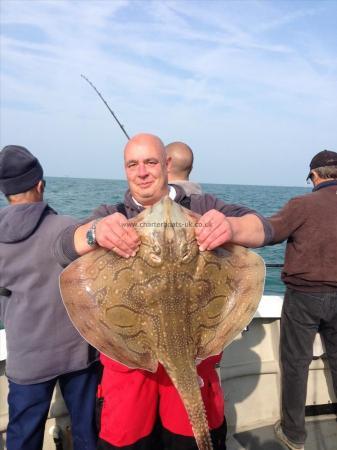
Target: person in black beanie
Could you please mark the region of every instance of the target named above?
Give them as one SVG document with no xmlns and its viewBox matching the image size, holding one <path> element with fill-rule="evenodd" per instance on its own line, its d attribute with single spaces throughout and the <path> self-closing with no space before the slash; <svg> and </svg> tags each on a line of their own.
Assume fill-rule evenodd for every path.
<svg viewBox="0 0 337 450">
<path fill-rule="evenodd" d="M 0 190 L 6 195 L 13 195 L 25 192 L 29 190 L 36 185 L 43 179 L 43 170 L 37 158 L 30 153 L 26 148 L 20 146 L 10 145 L 3 148 L 0 154 Z"/>
<path fill-rule="evenodd" d="M 9 383 L 9 419 L 6 442 L 7 450 L 42 450 L 44 429 L 55 385 L 58 381 L 72 420 L 73 449 L 78 450 L 94 450 L 96 446 L 96 432 L 94 418 L 95 400 L 98 378 L 97 354 L 81 337 L 70 321 L 60 297 L 58 281 L 62 267 L 57 263 L 53 251 L 53 243 L 60 232 L 75 221 L 70 217 L 58 215 L 43 199 L 45 185 L 42 166 L 36 157 L 23 147 L 9 144 L 0 151 L 0 189 L 10 204 L 0 210 L 0 319 L 5 326 L 7 347 L 6 373 Z"/>
</svg>

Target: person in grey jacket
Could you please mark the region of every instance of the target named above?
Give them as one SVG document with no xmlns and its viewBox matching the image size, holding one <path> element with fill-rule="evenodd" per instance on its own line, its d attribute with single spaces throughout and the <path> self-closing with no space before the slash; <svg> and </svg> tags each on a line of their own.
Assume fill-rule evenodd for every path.
<svg viewBox="0 0 337 450">
<path fill-rule="evenodd" d="M 201 215 L 195 232 L 200 251 L 211 250 L 227 242 L 231 242 L 252 247 L 263 246 L 272 239 L 272 228 L 266 220 L 254 211 L 242 206 L 227 204 L 209 194 L 187 196 L 182 187 L 168 185 L 167 169 L 168 160 L 163 143 L 159 138 L 150 134 L 139 134 L 130 139 L 125 149 L 124 156 L 125 170 L 129 187 L 123 203 L 115 205 L 103 205 L 96 209 L 91 217 L 84 222 L 67 228 L 59 237 L 57 246 L 60 262 L 64 265 L 100 246 L 110 250 L 125 258 L 134 256 L 139 248 L 139 236 L 133 227 L 128 227 L 128 220 L 168 195 L 176 202 Z M 156 450 L 165 448 L 167 450 L 198 450 L 186 412 L 182 406 L 177 393 L 162 367 L 154 375 L 142 370 L 130 369 L 102 354 L 100 358 L 103 365 L 103 376 L 98 391 L 101 400 L 102 408 L 98 446 L 99 450 Z M 215 450 L 226 450 L 226 424 L 224 417 L 224 401 L 220 383 L 214 367 L 222 355 L 218 355 L 202 361 L 197 368 L 199 376 L 203 379 L 201 393 L 204 400 L 212 439 Z M 162 427 L 157 435 L 154 426 L 158 412 L 158 403 Z M 162 386 L 167 386 L 164 395 Z"/>
<path fill-rule="evenodd" d="M 98 379 L 98 365 L 96 353 L 81 337 L 70 321 L 59 294 L 59 275 L 62 268 L 57 262 L 53 253 L 53 243 L 60 232 L 75 221 L 70 217 L 58 215 L 43 199 L 44 187 L 43 170 L 38 160 L 25 147 L 10 145 L 0 151 L 0 188 L 10 205 L 0 210 L 0 319 L 5 326 L 7 346 L 6 374 L 9 382 L 9 420 L 6 445 L 8 450 L 42 450 L 45 423 L 55 385 L 58 381 L 71 417 L 74 450 L 94 450 L 96 446 L 96 434 L 94 417 L 95 397 Z"/>
<path fill-rule="evenodd" d="M 202 190 L 200 184 L 189 180 L 189 177 L 193 167 L 194 158 L 192 149 L 185 143 L 177 141 L 169 144 L 165 147 L 168 159 L 168 180 L 169 184 L 175 184 L 181 186 L 185 192 L 189 197 L 192 194 L 202 194 Z"/>
</svg>

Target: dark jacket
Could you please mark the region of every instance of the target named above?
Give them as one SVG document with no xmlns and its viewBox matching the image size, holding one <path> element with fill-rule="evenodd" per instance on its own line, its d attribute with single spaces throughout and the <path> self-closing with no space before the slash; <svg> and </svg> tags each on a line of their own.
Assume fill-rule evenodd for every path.
<svg viewBox="0 0 337 450">
<path fill-rule="evenodd" d="M 209 194 L 196 195 L 192 194 L 190 197 L 190 209 L 195 212 L 201 215 L 205 214 L 208 210 L 215 209 L 223 213 L 229 217 L 239 217 L 248 214 L 255 214 L 260 218 L 263 224 L 265 233 L 265 240 L 264 245 L 270 242 L 272 237 L 272 228 L 268 221 L 261 216 L 255 211 L 240 205 L 228 204 L 220 200 Z M 92 215 L 76 226 L 70 226 L 63 232 L 58 240 L 56 249 L 58 256 L 58 260 L 64 267 L 79 256 L 76 252 L 74 246 L 74 233 L 77 226 L 90 221 L 96 218 L 103 217 L 114 213 L 118 211 L 117 205 L 102 205 L 93 211 Z M 128 219 L 134 217 L 140 213 L 144 208 L 136 204 L 132 198 L 129 189 L 125 194 L 124 203 L 126 215 Z M 176 196 L 175 200 L 178 204 L 185 202 L 187 197 L 184 190 L 179 186 L 173 185 L 176 191 Z"/>
<path fill-rule="evenodd" d="M 89 363 L 89 346 L 80 336 L 69 319 L 59 293 L 59 277 L 62 267 L 56 262 L 53 252 L 53 243 L 61 231 L 74 222 L 72 218 L 58 215 L 44 202 L 8 206 L 0 210 L 0 286 L 12 291 L 10 296 L 0 296 L 0 319 L 5 325 L 7 345 L 6 373 L 9 379 L 18 384 L 32 384 L 45 381 L 66 373 L 86 368 Z"/>
<path fill-rule="evenodd" d="M 268 219 L 274 230 L 272 245 L 287 240 L 285 263 L 282 274 L 282 279 L 288 287 L 301 291 L 323 292 L 331 290 L 337 290 L 337 181 L 322 183 L 314 188 L 313 192 L 305 195 L 293 198 L 277 213 Z"/>
</svg>

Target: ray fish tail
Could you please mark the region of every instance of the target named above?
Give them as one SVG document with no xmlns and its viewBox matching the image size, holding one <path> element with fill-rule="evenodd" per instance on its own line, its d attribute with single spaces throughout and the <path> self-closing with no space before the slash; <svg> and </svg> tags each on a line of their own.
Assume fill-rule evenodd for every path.
<svg viewBox="0 0 337 450">
<path fill-rule="evenodd" d="M 165 367 L 165 364 L 163 364 L 174 385 L 178 391 L 182 400 L 188 415 L 196 441 L 199 450 L 213 450 L 213 447 L 209 430 L 205 407 L 202 399 L 200 387 L 198 381 L 198 377 L 195 365 L 191 364 L 185 366 L 185 370 L 181 371 L 177 371 L 171 368 Z"/>
</svg>

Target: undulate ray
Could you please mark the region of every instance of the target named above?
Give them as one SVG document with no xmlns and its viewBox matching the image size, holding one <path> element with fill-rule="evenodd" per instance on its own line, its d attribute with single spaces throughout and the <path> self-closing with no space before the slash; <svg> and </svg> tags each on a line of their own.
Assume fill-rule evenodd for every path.
<svg viewBox="0 0 337 450">
<path fill-rule="evenodd" d="M 203 359 L 221 352 L 252 319 L 263 292 L 265 270 L 262 258 L 242 247 L 233 245 L 210 252 L 199 252 L 193 228 L 199 217 L 166 197 L 130 221 L 141 237 L 141 245 L 136 257 L 126 259 L 104 249 L 98 249 L 78 259 L 62 272 L 60 284 L 63 300 L 72 321 L 83 337 L 105 355 L 131 368 L 139 368 L 155 372 L 159 362 L 163 365 L 179 393 L 186 408 L 198 446 L 199 450 L 212 450 L 212 445 L 195 366 L 196 357 Z"/>
</svg>

